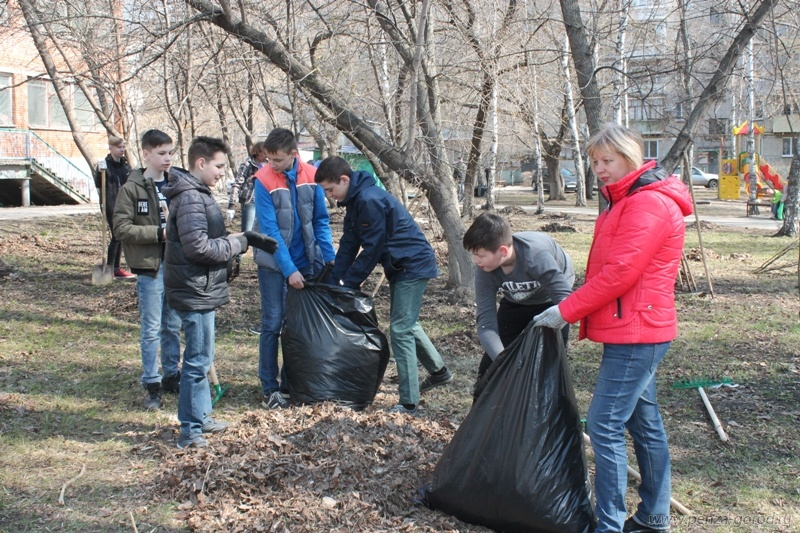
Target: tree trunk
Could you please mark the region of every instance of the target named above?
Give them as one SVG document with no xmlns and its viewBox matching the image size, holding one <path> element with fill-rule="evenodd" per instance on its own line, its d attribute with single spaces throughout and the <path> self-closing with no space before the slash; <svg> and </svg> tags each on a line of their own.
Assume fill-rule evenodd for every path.
<svg viewBox="0 0 800 533">
<path fill-rule="evenodd" d="M 542 167 L 543 163 L 542 154 L 542 146 L 540 136 L 535 134 L 540 130 L 539 123 L 539 112 L 538 89 L 537 72 L 536 65 L 533 64 L 531 73 L 532 75 L 533 93 L 531 118 L 532 130 L 534 134 L 534 144 L 533 148 L 536 173 L 534 177 L 537 187 L 537 205 L 536 214 L 540 214 L 544 212 L 544 201 L 542 173 Z"/>
<path fill-rule="evenodd" d="M 579 4 L 576 0 L 560 0 L 562 16 L 570 46 L 574 63 L 590 134 L 594 134 L 602 128 L 602 101 L 595 74 L 595 64 L 590 43 L 590 37 L 582 20 Z"/>
<path fill-rule="evenodd" d="M 494 82 L 491 95 L 491 102 L 492 142 L 490 146 L 489 154 L 487 187 L 486 204 L 488 210 L 493 211 L 495 208 L 495 200 L 497 177 L 498 143 L 498 135 L 497 128 L 498 124 L 497 117 L 497 107 L 498 101 L 497 88 L 497 84 Z M 495 77 L 494 72 L 491 76 Z"/>
<path fill-rule="evenodd" d="M 798 215 L 800 200 L 800 194 L 798 194 L 800 182 L 800 147 L 798 142 L 794 142 L 795 148 L 792 161 L 787 179 L 788 183 L 784 190 L 784 213 L 783 226 L 775 236 L 798 237 Z"/>
<path fill-rule="evenodd" d="M 566 102 L 569 127 L 572 139 L 572 148 L 574 156 L 576 176 L 577 176 L 576 191 L 576 206 L 586 206 L 585 187 L 585 183 L 583 177 L 583 164 L 581 154 L 580 142 L 572 92 L 572 87 L 569 68 L 568 43 L 565 37 L 561 51 L 561 64 Z"/>
</svg>

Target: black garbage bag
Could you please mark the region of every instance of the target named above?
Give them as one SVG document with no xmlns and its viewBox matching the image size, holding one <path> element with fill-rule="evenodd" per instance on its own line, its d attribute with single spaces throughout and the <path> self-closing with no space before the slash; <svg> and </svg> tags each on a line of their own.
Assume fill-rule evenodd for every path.
<svg viewBox="0 0 800 533">
<path fill-rule="evenodd" d="M 387 339 L 378 327 L 376 314 L 370 297 L 352 289 L 316 282 L 305 282 L 305 288 L 298 290 L 289 287 L 285 307 L 286 322 L 281 335 L 283 362 L 289 392 L 292 402 L 309 404 L 322 401 L 334 401 L 357 410 L 364 409 L 372 403 L 382 380 L 390 355 Z"/>
<path fill-rule="evenodd" d="M 561 335 L 552 329 L 529 326 L 492 364 L 477 385 L 477 399 L 436 466 L 432 483 L 420 490 L 422 503 L 470 523 L 486 526 L 500 532 L 551 533 L 588 533 L 594 530 L 594 517 L 580 420 Z"/>
</svg>

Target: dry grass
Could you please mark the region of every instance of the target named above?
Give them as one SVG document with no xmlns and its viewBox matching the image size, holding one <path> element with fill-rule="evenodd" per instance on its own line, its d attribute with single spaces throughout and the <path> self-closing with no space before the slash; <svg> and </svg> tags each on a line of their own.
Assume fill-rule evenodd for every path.
<svg viewBox="0 0 800 533">
<path fill-rule="evenodd" d="M 212 530 L 213 522 L 199 519 L 212 503 L 235 499 L 236 494 L 221 491 L 198 505 L 197 493 L 175 492 L 169 487 L 170 474 L 196 463 L 198 456 L 175 453 L 175 398 L 168 396 L 165 409 L 157 414 L 142 412 L 135 283 L 116 282 L 108 287 L 91 287 L 89 278 L 98 254 L 99 217 L 75 216 L 7 223 L 0 227 L 0 259 L 14 271 L 0 278 L 0 531 L 133 531 L 132 519 L 140 531 Z M 800 527 L 800 380 L 797 348 L 800 344 L 796 272 L 780 271 L 757 277 L 751 272 L 787 243 L 750 230 L 714 228 L 703 231 L 716 294 L 679 294 L 680 333 L 659 373 L 659 395 L 673 453 L 673 496 L 696 512 L 693 518 L 678 518 L 674 532 L 797 531 Z M 359 523 L 334 529 L 316 508 L 306 524 L 309 531 L 481 531 L 407 501 L 432 467 L 432 458 L 469 409 L 472 385 L 480 354 L 474 330 L 472 305 L 452 303 L 442 278 L 430 284 L 422 314 L 423 323 L 456 375 L 454 384 L 425 395 L 425 415 L 417 422 L 436 434 L 425 447 L 424 461 L 405 471 L 387 458 L 390 470 L 380 472 L 390 489 L 389 504 L 365 505 Z M 367 414 L 294 408 L 286 412 L 284 425 L 258 409 L 257 337 L 247 331 L 259 322 L 258 292 L 254 266 L 246 259 L 242 275 L 233 286 L 233 302 L 218 313 L 218 373 L 231 389 L 215 410 L 215 416 L 240 425 L 226 440 L 266 424 L 278 439 L 297 424 L 338 416 L 351 431 L 366 415 L 371 436 L 388 439 L 394 422 L 379 411 L 397 401 L 389 378 Z M 582 269 L 591 237 L 592 216 L 533 216 L 514 211 L 510 215 L 515 230 L 532 229 L 557 222 L 577 231 L 552 233 Z M 740 387 L 728 390 L 708 390 L 711 400 L 732 442 L 720 443 L 695 391 L 670 387 L 682 379 L 731 377 Z M 581 411 L 589 405 L 600 347 L 572 339 L 570 357 Z M 62 486 L 86 464 L 86 475 L 67 488 L 63 507 L 57 501 Z M 375 299 L 383 324 L 386 320 L 388 294 L 384 287 Z M 296 503 L 276 498 L 269 502 L 278 517 Z M 690 264 L 702 292 L 707 290 L 700 262 Z M 317 494 L 300 479 L 296 481 L 297 494 Z M 286 521 L 272 520 L 277 531 L 292 531 Z M 695 233 L 687 233 L 687 249 L 698 247 Z M 636 503 L 635 484 L 629 493 L 629 505 Z M 384 522 L 369 520 L 377 511 Z M 294 469 L 310 467 L 301 460 Z"/>
</svg>

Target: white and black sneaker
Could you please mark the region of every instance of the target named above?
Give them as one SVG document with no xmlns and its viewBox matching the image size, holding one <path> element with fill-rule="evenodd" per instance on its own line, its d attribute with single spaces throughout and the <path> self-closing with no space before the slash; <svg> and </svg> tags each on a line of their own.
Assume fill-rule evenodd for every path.
<svg viewBox="0 0 800 533">
<path fill-rule="evenodd" d="M 279 390 L 275 390 L 270 393 L 264 394 L 262 401 L 262 406 L 268 409 L 282 409 L 289 408 L 290 406 L 289 402 L 285 399 Z"/>
</svg>

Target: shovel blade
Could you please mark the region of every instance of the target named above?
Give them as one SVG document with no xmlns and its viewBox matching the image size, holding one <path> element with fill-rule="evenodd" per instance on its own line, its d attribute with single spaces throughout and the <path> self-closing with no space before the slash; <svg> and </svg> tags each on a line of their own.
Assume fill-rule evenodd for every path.
<svg viewBox="0 0 800 533">
<path fill-rule="evenodd" d="M 93 285 L 100 286 L 107 285 L 113 282 L 114 279 L 113 266 L 105 264 L 103 265 L 97 265 L 93 268 L 91 282 Z"/>
</svg>

